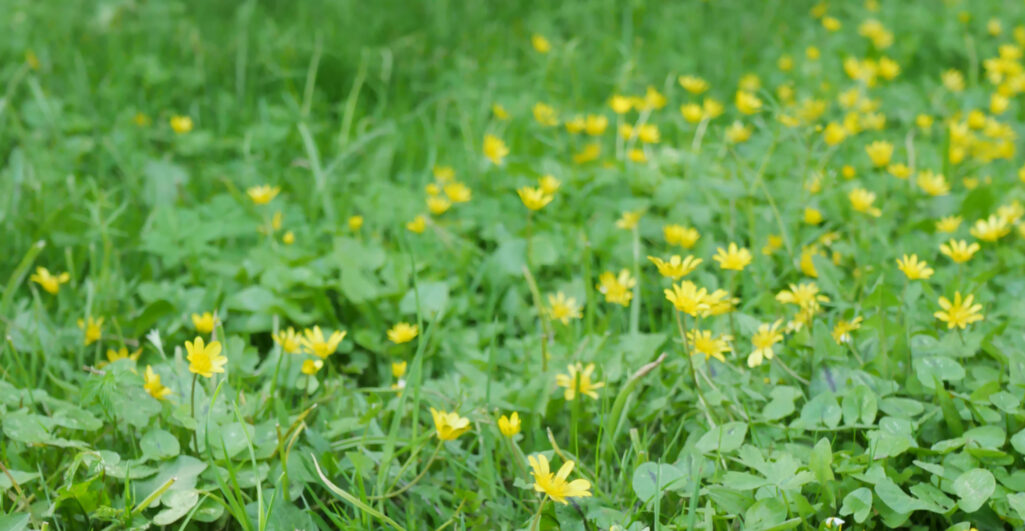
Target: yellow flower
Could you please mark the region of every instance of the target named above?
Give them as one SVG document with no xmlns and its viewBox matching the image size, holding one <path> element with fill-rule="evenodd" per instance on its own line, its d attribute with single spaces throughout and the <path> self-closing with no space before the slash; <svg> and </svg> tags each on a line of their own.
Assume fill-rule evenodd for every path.
<svg viewBox="0 0 1025 531">
<path fill-rule="evenodd" d="M 964 90 L 965 85 L 962 73 L 954 69 L 950 69 L 943 72 L 941 76 L 942 85 L 952 92 L 960 92 Z"/>
<path fill-rule="evenodd" d="M 219 341 L 212 341 L 209 345 L 205 345 L 202 336 L 197 336 L 193 342 L 186 341 L 187 358 L 190 363 L 188 371 L 210 379 L 214 373 L 224 373 L 224 366 L 228 361 L 225 356 L 220 355 L 222 347 Z"/>
<path fill-rule="evenodd" d="M 738 80 L 738 86 L 740 90 L 751 92 L 754 92 L 760 89 L 761 85 L 761 81 L 758 75 L 754 73 L 747 73 Z"/>
<path fill-rule="evenodd" d="M 703 79 L 697 76 L 685 75 L 681 75 L 678 79 L 680 86 L 692 94 L 698 95 L 708 90 L 709 84 Z"/>
<path fill-rule="evenodd" d="M 616 221 L 616 227 L 625 230 L 632 230 L 636 228 L 644 212 L 642 209 L 637 211 L 624 211 L 619 220 Z"/>
<path fill-rule="evenodd" d="M 605 296 L 606 302 L 629 306 L 633 296 L 632 289 L 636 285 L 636 280 L 632 277 L 628 269 L 622 269 L 618 276 L 608 271 L 604 272 L 600 277 L 596 289 Z"/>
<path fill-rule="evenodd" d="M 752 368 L 762 365 L 764 359 L 772 359 L 774 356 L 773 346 L 784 339 L 783 334 L 778 331 L 783 320 L 778 320 L 771 324 L 762 323 L 751 339 L 754 349 L 747 359 L 747 365 Z"/>
<path fill-rule="evenodd" d="M 287 231 L 282 237 L 282 242 L 286 245 L 292 245 L 295 240 L 295 236 L 293 231 Z"/>
<path fill-rule="evenodd" d="M 215 316 L 210 312 L 206 312 L 202 314 L 198 314 L 194 313 L 190 316 L 195 329 L 201 333 L 211 333 L 214 329 L 216 322 Z"/>
<path fill-rule="evenodd" d="M 640 110 L 660 109 L 666 105 L 667 101 L 666 97 L 662 94 L 653 86 L 648 85 L 643 100 L 643 106 Z"/>
<path fill-rule="evenodd" d="M 702 259 L 689 256 L 685 259 L 681 259 L 680 255 L 672 255 L 668 262 L 657 257 L 649 256 L 647 258 L 656 265 L 660 274 L 673 280 L 678 280 L 694 271 L 702 262 Z"/>
<path fill-rule="evenodd" d="M 608 123 L 608 118 L 603 115 L 597 115 L 589 114 L 586 118 L 584 129 L 587 135 L 596 136 L 601 135 L 606 130 Z"/>
<path fill-rule="evenodd" d="M 970 260 L 976 252 L 980 250 L 980 245 L 974 242 L 969 245 L 965 240 L 956 240 L 952 239 L 948 242 L 940 245 L 940 252 L 950 258 L 956 263 L 964 263 Z"/>
<path fill-rule="evenodd" d="M 681 114 L 685 120 L 691 123 L 696 123 L 701 121 L 704 117 L 704 113 L 702 107 L 696 103 L 690 103 L 681 105 L 680 110 Z"/>
<path fill-rule="evenodd" d="M 841 125 L 836 122 L 831 122 L 823 129 L 823 138 L 827 145 L 834 146 L 842 142 L 847 137 L 846 129 Z"/>
<path fill-rule="evenodd" d="M 548 297 L 549 304 L 548 313 L 553 320 L 558 320 L 564 325 L 568 325 L 570 319 L 577 319 L 581 318 L 580 308 L 576 300 L 572 297 L 568 297 L 561 291 L 553 295 L 549 294 Z"/>
<path fill-rule="evenodd" d="M 601 154 L 601 145 L 595 141 L 584 146 L 581 151 L 573 155 L 572 159 L 575 164 L 581 165 L 598 159 Z"/>
<path fill-rule="evenodd" d="M 709 299 L 707 292 L 705 288 L 698 288 L 692 281 L 684 281 L 679 284 L 674 284 L 671 289 L 664 289 L 665 298 L 672 303 L 675 309 L 694 317 L 702 315 L 710 310 Z"/>
<path fill-rule="evenodd" d="M 546 54 L 550 51 L 551 47 L 550 43 L 544 36 L 537 34 L 533 34 L 531 38 L 531 43 L 534 49 L 538 52 L 542 54 Z"/>
<path fill-rule="evenodd" d="M 1011 229 L 1008 220 L 1001 216 L 995 214 L 986 219 L 979 219 L 970 230 L 971 235 L 980 240 L 993 242 L 998 240 L 1009 233 Z"/>
<path fill-rule="evenodd" d="M 299 340 L 308 353 L 315 355 L 321 358 L 326 358 L 335 352 L 343 339 L 344 339 L 348 331 L 334 331 L 326 340 L 319 326 L 315 326 L 311 329 L 307 328 L 303 332 L 305 336 Z"/>
<path fill-rule="evenodd" d="M 1003 29 L 1000 19 L 992 18 L 987 21 L 987 32 L 992 36 L 998 36 L 1002 33 Z"/>
<path fill-rule="evenodd" d="M 553 200 L 554 196 L 551 194 L 546 194 L 542 188 L 525 186 L 518 189 L 517 192 L 524 205 L 530 210 L 535 211 L 542 209 Z"/>
<path fill-rule="evenodd" d="M 161 384 L 161 377 L 153 371 L 151 366 L 147 365 L 144 375 L 144 388 L 148 394 L 159 400 L 163 400 L 173 392 L 169 389 Z"/>
<path fill-rule="evenodd" d="M 637 138 L 643 143 L 658 143 L 660 140 L 660 133 L 656 124 L 643 124 L 638 126 L 637 131 Z"/>
<path fill-rule="evenodd" d="M 558 179 L 551 175 L 544 175 L 538 180 L 539 187 L 544 194 L 552 195 L 558 191 L 562 183 Z"/>
<path fill-rule="evenodd" d="M 501 433 L 505 436 L 511 438 L 520 432 L 521 428 L 521 421 L 517 412 L 513 412 L 510 416 L 501 416 L 498 421 L 498 425 Z"/>
<path fill-rule="evenodd" d="M 283 220 L 283 215 L 281 211 L 277 211 L 272 218 L 272 222 L 271 223 L 272 229 L 276 231 L 281 229 Z"/>
<path fill-rule="evenodd" d="M 912 170 L 906 165 L 902 163 L 895 163 L 888 166 L 887 171 L 894 177 L 900 179 L 907 179 L 912 174 Z"/>
<path fill-rule="evenodd" d="M 353 215 L 348 218 L 347 223 L 350 230 L 354 232 L 359 230 L 363 226 L 364 220 L 363 216 L 357 215 Z"/>
<path fill-rule="evenodd" d="M 995 115 L 1003 114 L 1007 109 L 1010 102 L 1009 98 L 998 93 L 993 93 L 990 98 L 990 112 Z"/>
<path fill-rule="evenodd" d="M 439 196 L 428 196 L 426 200 L 427 207 L 430 212 L 435 215 L 440 215 L 446 212 L 451 207 L 451 203 L 447 198 Z"/>
<path fill-rule="evenodd" d="M 451 441 L 456 439 L 470 429 L 469 419 L 462 417 L 457 412 L 448 412 L 440 411 L 430 408 L 433 419 L 437 432 L 438 438 L 443 441 Z"/>
<path fill-rule="evenodd" d="M 58 275 L 51 274 L 47 268 L 39 266 L 34 274 L 30 276 L 30 281 L 34 282 L 40 285 L 43 289 L 51 294 L 58 294 L 60 285 L 69 282 L 70 278 L 69 273 L 65 272 Z"/>
<path fill-rule="evenodd" d="M 853 179 L 856 175 L 856 171 L 853 166 L 849 165 L 844 165 L 841 169 L 841 175 L 846 179 Z"/>
<path fill-rule="evenodd" d="M 817 311 L 821 303 L 830 301 L 828 297 L 819 293 L 819 287 L 813 282 L 808 282 L 798 285 L 790 284 L 789 289 L 780 291 L 775 297 L 778 302 L 785 304 L 791 304 L 799 306 L 802 310 L 807 309 L 811 309 Z"/>
<path fill-rule="evenodd" d="M 278 195 L 280 191 L 280 187 L 272 187 L 268 185 L 260 185 L 248 188 L 247 193 L 252 202 L 257 205 L 263 205 L 268 203 Z"/>
<path fill-rule="evenodd" d="M 740 112 L 748 115 L 757 113 L 763 105 L 761 100 L 755 94 L 741 90 L 736 92 L 735 99 L 735 105 Z"/>
<path fill-rule="evenodd" d="M 391 370 L 393 377 L 397 379 L 401 379 L 405 375 L 407 368 L 407 362 L 404 361 L 400 362 L 393 362 L 391 365 Z"/>
<path fill-rule="evenodd" d="M 932 196 L 940 196 L 947 195 L 950 190 L 949 186 L 945 178 L 942 174 L 937 174 L 929 170 L 925 170 L 918 173 L 916 180 L 917 185 L 928 194 Z"/>
<path fill-rule="evenodd" d="M 909 280 L 928 279 L 933 275 L 934 271 L 925 261 L 920 261 L 916 254 L 909 255 L 904 254 L 902 258 L 897 260 L 898 267 L 906 276 Z"/>
<path fill-rule="evenodd" d="M 284 352 L 292 354 L 299 353 L 301 349 L 301 336 L 297 334 L 293 327 L 290 327 L 286 330 L 282 330 L 271 335 L 275 343 L 279 344 Z"/>
<path fill-rule="evenodd" d="M 880 217 L 881 211 L 877 208 L 872 206 L 877 194 L 862 188 L 856 188 L 851 191 L 848 196 L 853 209 L 859 212 L 868 214 L 874 217 Z"/>
<path fill-rule="evenodd" d="M 566 131 L 572 134 L 577 134 L 583 131 L 586 125 L 586 121 L 583 115 L 578 115 L 565 122 Z"/>
<path fill-rule="evenodd" d="M 768 236 L 766 244 L 762 249 L 762 253 L 767 256 L 771 255 L 776 251 L 782 248 L 784 243 L 783 239 L 781 235 L 774 234 Z"/>
<path fill-rule="evenodd" d="M 633 105 L 632 101 L 628 97 L 616 94 L 610 98 L 610 106 L 616 114 L 624 114 L 630 111 Z"/>
<path fill-rule="evenodd" d="M 424 232 L 426 228 L 426 217 L 422 215 L 417 215 L 414 219 L 406 224 L 406 229 L 417 234 L 420 234 Z"/>
<path fill-rule="evenodd" d="M 389 340 L 396 344 L 400 344 L 408 342 L 417 337 L 418 333 L 418 327 L 419 326 L 404 322 L 399 322 L 386 332 Z"/>
<path fill-rule="evenodd" d="M 937 231 L 947 233 L 953 233 L 958 229 L 962 222 L 962 216 L 948 216 L 943 218 L 942 218 L 936 222 L 936 227 Z"/>
<path fill-rule="evenodd" d="M 663 232 L 666 242 L 670 245 L 678 245 L 686 249 L 692 248 L 700 237 L 700 235 L 696 229 L 686 227 L 676 224 L 672 224 L 663 226 Z"/>
<path fill-rule="evenodd" d="M 824 28 L 832 32 L 839 30 L 842 26 L 840 21 L 832 16 L 827 16 L 822 18 L 821 22 Z"/>
<path fill-rule="evenodd" d="M 802 247 L 799 263 L 800 268 L 804 274 L 813 278 L 817 278 L 818 276 L 813 259 L 816 254 L 823 255 L 814 244 L 813 246 L 806 246 Z"/>
<path fill-rule="evenodd" d="M 139 127 L 146 127 L 151 124 L 151 120 L 149 116 L 141 112 L 137 112 L 133 117 L 133 123 Z"/>
<path fill-rule="evenodd" d="M 745 126 L 741 121 L 734 121 L 727 129 L 725 135 L 728 142 L 733 143 L 743 143 L 749 139 L 753 131 L 749 126 Z"/>
<path fill-rule="evenodd" d="M 949 330 L 956 326 L 964 330 L 968 324 L 983 320 L 984 316 L 980 313 L 982 308 L 981 304 L 973 304 L 974 296 L 969 294 L 962 300 L 961 292 L 956 292 L 953 302 L 944 297 L 940 297 L 938 302 L 943 310 L 935 312 L 934 316 L 939 320 L 947 323 Z"/>
<path fill-rule="evenodd" d="M 122 347 L 118 350 L 108 349 L 106 353 L 107 361 L 99 363 L 96 365 L 101 368 L 106 365 L 124 359 L 128 359 L 132 361 L 137 361 L 141 355 L 142 351 L 141 348 L 131 352 L 125 347 Z"/>
<path fill-rule="evenodd" d="M 752 256 L 749 250 L 745 248 L 739 248 L 736 243 L 731 242 L 726 251 L 721 247 L 717 248 L 717 251 L 713 258 L 719 264 L 721 269 L 741 271 L 752 262 Z"/>
<path fill-rule="evenodd" d="M 805 54 L 808 59 L 813 61 L 819 59 L 821 54 L 820 50 L 815 46 L 808 46 L 805 51 Z"/>
<path fill-rule="evenodd" d="M 893 144 L 883 141 L 876 141 L 867 145 L 865 149 L 874 166 L 878 168 L 884 167 L 889 164 L 894 148 Z"/>
<path fill-rule="evenodd" d="M 888 80 L 894 79 L 900 72 L 900 67 L 897 62 L 887 57 L 881 57 L 878 62 L 879 72 L 880 76 Z"/>
<path fill-rule="evenodd" d="M 915 121 L 917 126 L 921 129 L 926 130 L 930 129 L 934 123 L 934 119 L 932 116 L 925 114 L 918 114 Z"/>
<path fill-rule="evenodd" d="M 455 173 L 453 168 L 449 166 L 434 165 L 432 169 L 432 173 L 436 180 L 442 183 L 447 183 L 453 181 L 455 177 Z"/>
<path fill-rule="evenodd" d="M 604 382 L 592 382 L 591 378 L 596 366 L 592 363 L 584 367 L 580 362 L 568 366 L 568 374 L 558 374 L 556 377 L 557 386 L 566 388 L 564 396 L 567 401 L 571 401 L 575 399 L 578 393 L 585 395 L 593 399 L 599 398 L 596 390 L 605 386 Z"/>
<path fill-rule="evenodd" d="M 193 122 L 190 116 L 175 115 L 170 118 L 170 125 L 173 131 L 177 134 L 184 134 L 190 132 L 193 128 Z"/>
<path fill-rule="evenodd" d="M 702 107 L 703 113 L 703 118 L 706 120 L 710 120 L 722 115 L 725 110 L 724 105 L 714 98 L 706 97 L 703 101 Z"/>
<path fill-rule="evenodd" d="M 777 62 L 777 66 L 781 71 L 788 72 L 793 69 L 794 63 L 794 59 L 788 54 L 784 54 L 778 58 Z"/>
<path fill-rule="evenodd" d="M 311 376 L 316 374 L 323 366 L 323 360 L 319 359 L 310 359 L 304 360 L 302 364 L 300 369 L 302 373 Z"/>
<path fill-rule="evenodd" d="M 817 225 L 822 222 L 823 218 L 822 213 L 818 210 L 809 206 L 804 209 L 803 219 L 805 223 L 812 225 Z"/>
<path fill-rule="evenodd" d="M 483 152 L 486 158 L 496 165 L 501 165 L 505 157 L 509 155 L 510 151 L 504 142 L 499 138 L 490 134 L 484 136 L 483 147 Z"/>
<path fill-rule="evenodd" d="M 691 354 L 703 354 L 707 360 L 713 357 L 724 363 L 726 362 L 723 353 L 733 351 L 729 344 L 732 339 L 730 335 L 713 336 L 711 331 L 694 329 L 687 332 L 686 336 L 690 345 L 694 350 Z"/>
<path fill-rule="evenodd" d="M 860 315 L 849 321 L 843 320 L 839 320 L 831 332 L 832 337 L 837 344 L 846 344 L 851 342 L 852 340 L 851 332 L 858 330 L 861 326 L 862 318 Z"/>
<path fill-rule="evenodd" d="M 574 467 L 574 461 L 566 461 L 555 475 L 551 473 L 549 467 L 549 462 L 545 456 L 541 454 L 528 456 L 528 461 L 531 467 L 535 482 L 534 487 L 535 491 L 545 494 L 558 503 L 567 504 L 566 498 L 581 497 L 590 497 L 590 482 L 584 479 L 578 479 L 568 482 L 567 478 Z"/>
<path fill-rule="evenodd" d="M 535 121 L 545 127 L 549 127 L 558 125 L 558 119 L 555 110 L 550 106 L 541 102 L 539 102 L 534 105 L 532 110 Z"/>
<path fill-rule="evenodd" d="M 491 110 L 496 119 L 504 121 L 509 119 L 509 115 L 506 109 L 500 104 L 494 103 Z"/>
<path fill-rule="evenodd" d="M 86 322 L 79 318 L 77 321 L 77 325 L 84 333 L 84 344 L 87 346 L 99 341 L 102 337 L 102 326 L 104 318 L 95 319 L 89 315 Z"/>
</svg>

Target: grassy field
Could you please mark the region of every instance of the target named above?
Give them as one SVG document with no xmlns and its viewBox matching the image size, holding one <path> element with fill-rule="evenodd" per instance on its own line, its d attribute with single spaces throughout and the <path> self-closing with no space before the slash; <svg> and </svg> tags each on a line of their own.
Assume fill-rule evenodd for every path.
<svg viewBox="0 0 1025 531">
<path fill-rule="evenodd" d="M 0 8 L 0 249 L 0 529 L 512 529 L 621 530 L 1022 529 L 1025 525 L 1025 169 L 1021 153 L 1025 110 L 1025 4 L 1018 0 L 766 1 L 359 2 L 335 1 L 3 0 Z"/>
</svg>

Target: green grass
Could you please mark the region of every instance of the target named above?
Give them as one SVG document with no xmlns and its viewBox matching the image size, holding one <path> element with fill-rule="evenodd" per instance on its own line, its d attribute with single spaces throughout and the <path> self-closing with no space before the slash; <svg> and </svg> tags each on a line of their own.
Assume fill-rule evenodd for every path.
<svg viewBox="0 0 1025 531">
<path fill-rule="evenodd" d="M 7 1 L 0 8 L 0 286 L 0 529 L 630 529 L 824 529 L 830 516 L 846 519 L 845 528 L 994 529 L 1025 527 L 1024 304 L 1021 153 L 988 154 L 1004 134 L 1019 152 L 1025 116 L 1021 1 L 886 1 L 875 13 L 863 2 L 834 2 L 824 11 L 843 25 L 830 33 L 805 1 L 329 2 Z M 695 317 L 676 312 L 662 292 L 672 285 L 644 257 L 674 254 L 704 259 L 684 280 L 740 299 L 733 312 Z M 312 378 L 300 370 L 311 354 L 286 354 L 272 334 L 315 326 L 348 335 Z M 527 458 L 540 454 L 589 482 L 592 496 L 556 503 L 536 491 Z M 436 166 L 450 166 L 473 198 L 429 219 L 422 235 L 405 228 L 425 207 Z M 227 371 L 194 381 L 184 344 L 198 336 L 221 343 Z M 985 319 L 952 331 L 932 315 L 956 292 L 975 295 Z M 778 301 L 779 292 L 811 281 L 829 298 L 809 322 L 795 328 L 798 308 Z M 595 395 L 568 400 L 555 378 L 576 363 L 594 364 Z M 868 84 L 844 73 L 847 58 L 896 60 L 900 75 Z M 515 192 L 547 174 L 562 182 L 550 205 L 529 214 Z M 608 302 L 596 287 L 603 273 L 623 270 L 638 279 L 627 307 Z M 780 320 L 786 336 L 759 367 L 746 364 L 758 326 Z M 656 123 L 662 140 L 643 146 L 646 162 L 631 161 L 619 125 Z M 665 107 L 617 116 L 608 105 L 613 94 L 644 95 L 650 86 L 666 97 Z M 893 160 L 914 170 L 904 181 L 873 165 L 864 148 L 876 140 L 894 144 Z M 721 362 L 680 339 L 692 329 L 733 336 Z M 700 126 L 684 120 L 679 107 L 707 96 L 724 103 L 725 113 Z M 747 74 L 758 75 L 761 111 L 746 116 L 733 104 L 738 85 Z M 863 123 L 884 114 L 885 122 L 827 146 L 822 131 L 830 122 L 850 126 L 852 113 Z M 453 441 L 440 441 L 431 408 L 465 416 L 468 429 Z M 733 241 L 754 255 L 742 272 L 722 270 L 712 256 Z M 970 262 L 956 265 L 938 249 L 952 237 L 982 244 Z M 610 122 L 601 135 L 570 134 L 563 122 L 587 114 L 604 115 Z M 580 316 L 562 324 L 544 309 L 559 291 L 580 303 Z M 696 228 L 702 236 L 690 250 L 667 243 L 662 228 L 669 223 Z M 929 279 L 907 280 L 894 261 L 913 252 L 936 271 Z M 977 239 L 969 228 L 993 214 L 1010 232 L 993 242 Z M 892 45 L 878 49 L 858 29 L 871 18 L 895 34 Z M 55 295 L 29 279 L 39 266 L 70 277 Z M 925 169 L 945 175 L 950 192 L 933 198 L 916 181 Z M 503 139 L 511 153 L 497 166 L 481 154 L 486 133 Z M 878 217 L 856 210 L 848 195 L 858 187 L 874 193 Z M 399 321 L 419 325 L 415 340 L 395 345 L 385 332 Z M 164 401 L 152 397 L 142 386 L 149 366 L 172 392 Z M 554 107 L 561 125 L 543 128 L 531 114 L 538 101 Z M 104 318 L 101 340 L 87 345 L 78 319 Z M 269 204 L 253 204 L 246 190 L 265 183 L 281 189 Z M 707 94 L 691 96 L 676 80 L 687 73 L 709 81 Z M 212 334 L 197 332 L 190 315 L 214 311 L 220 321 Z M 503 436 L 497 420 L 516 411 L 523 423 L 517 436 Z M 753 129 L 748 141 L 730 143 L 725 132 L 736 120 Z M 945 88 L 940 75 L 951 68 L 964 74 L 964 91 Z M 939 233 L 935 221 L 956 214 L 965 220 L 953 234 Z M 578 164 L 573 157 L 594 141 L 602 146 L 597 160 Z M 627 211 L 644 211 L 636 230 L 616 227 Z M 173 132 L 173 116 L 191 117 L 191 132 Z M 140 355 L 106 365 L 108 348 Z M 1008 109 L 991 111 L 991 94 L 1004 90 Z M 408 363 L 400 394 L 391 363 Z M 845 342 L 834 327 L 861 318 Z M 531 47 L 535 33 L 551 41 L 548 54 Z M 806 207 L 822 212 L 821 225 L 803 222 Z M 1003 52 L 1003 79 L 986 76 Z M 871 108 L 842 102 L 849 89 Z M 965 144 L 952 132 L 963 125 L 973 138 Z M 929 128 L 915 124 L 922 113 L 936 120 Z M 494 103 L 512 117 L 497 119 Z"/>
</svg>

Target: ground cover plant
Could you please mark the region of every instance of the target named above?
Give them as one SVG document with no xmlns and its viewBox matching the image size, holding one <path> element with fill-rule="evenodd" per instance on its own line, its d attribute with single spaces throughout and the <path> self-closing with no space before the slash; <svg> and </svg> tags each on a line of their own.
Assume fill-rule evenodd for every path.
<svg viewBox="0 0 1025 531">
<path fill-rule="evenodd" d="M 880 529 L 1019 529 L 1025 527 L 1025 322 L 1025 168 L 1020 151 L 1025 112 L 1025 6 L 1019 1 L 771 1 L 359 2 L 5 1 L 0 10 L 0 230 L 0 529 Z"/>
</svg>

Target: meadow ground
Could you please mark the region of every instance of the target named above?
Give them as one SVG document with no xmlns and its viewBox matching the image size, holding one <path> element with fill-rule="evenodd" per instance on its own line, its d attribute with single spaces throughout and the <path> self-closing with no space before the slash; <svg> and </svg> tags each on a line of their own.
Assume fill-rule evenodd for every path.
<svg viewBox="0 0 1025 531">
<path fill-rule="evenodd" d="M 1021 529 L 1025 524 L 1025 275 L 1025 169 L 1020 151 L 1025 114 L 1025 5 L 1020 1 L 586 1 L 534 2 L 5 0 L 0 5 L 0 329 L 0 529 L 775 529 Z"/>
</svg>

